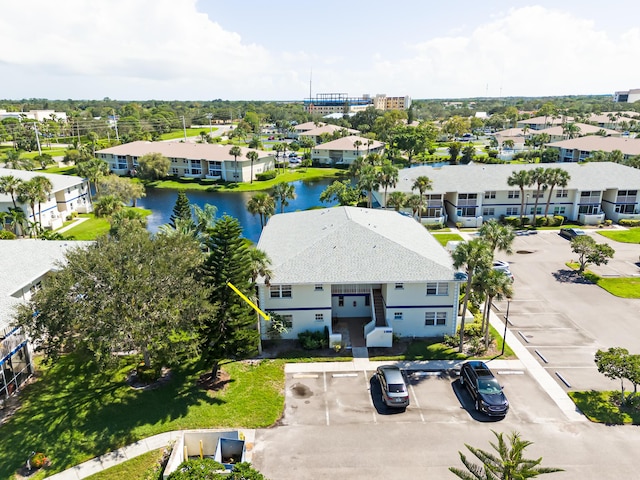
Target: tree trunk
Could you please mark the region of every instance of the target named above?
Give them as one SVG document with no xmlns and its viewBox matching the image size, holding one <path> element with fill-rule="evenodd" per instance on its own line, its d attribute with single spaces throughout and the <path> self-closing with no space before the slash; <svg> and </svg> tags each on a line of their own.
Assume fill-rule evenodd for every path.
<svg viewBox="0 0 640 480">
<path fill-rule="evenodd" d="M 217 378 L 218 373 L 219 369 L 219 360 L 214 360 L 213 363 L 211 372 L 212 380 L 214 383 Z"/>
<path fill-rule="evenodd" d="M 145 347 L 142 348 L 143 360 L 144 364 L 146 368 L 150 368 L 150 362 L 151 362 L 149 353 L 147 348 Z"/>
<path fill-rule="evenodd" d="M 489 319 L 491 310 L 491 305 L 493 298 L 494 297 L 488 297 L 487 302 L 487 310 L 486 315 L 487 313 L 486 323 L 484 326 L 485 330 L 484 331 L 484 337 L 485 349 L 488 349 L 489 345 L 489 341 L 490 323 Z"/>
</svg>

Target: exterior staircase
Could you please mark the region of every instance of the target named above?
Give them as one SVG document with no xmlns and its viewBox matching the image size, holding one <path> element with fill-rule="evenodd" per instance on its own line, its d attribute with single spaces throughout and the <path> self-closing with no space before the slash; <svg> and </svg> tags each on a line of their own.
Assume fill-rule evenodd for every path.
<svg viewBox="0 0 640 480">
<path fill-rule="evenodd" d="M 385 313 L 384 301 L 382 296 L 381 289 L 373 289 L 373 299 L 374 309 L 376 320 L 376 327 L 383 327 L 387 326 L 386 318 Z"/>
</svg>

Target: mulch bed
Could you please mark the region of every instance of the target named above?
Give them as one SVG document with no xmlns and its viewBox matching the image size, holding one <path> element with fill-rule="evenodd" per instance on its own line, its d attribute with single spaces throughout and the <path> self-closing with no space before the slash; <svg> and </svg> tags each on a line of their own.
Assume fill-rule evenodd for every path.
<svg viewBox="0 0 640 480">
<path fill-rule="evenodd" d="M 217 375 L 214 377 L 210 371 L 200 376 L 200 377 L 197 383 L 198 387 L 209 392 L 217 392 L 223 390 L 227 385 L 230 381 L 231 377 L 226 371 L 222 370 L 218 370 Z"/>
</svg>

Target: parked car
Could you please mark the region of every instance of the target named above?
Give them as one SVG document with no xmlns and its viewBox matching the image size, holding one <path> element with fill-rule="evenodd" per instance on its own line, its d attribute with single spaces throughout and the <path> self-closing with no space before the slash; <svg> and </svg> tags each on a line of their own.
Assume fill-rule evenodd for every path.
<svg viewBox="0 0 640 480">
<path fill-rule="evenodd" d="M 410 402 L 407 386 L 401 370 L 395 366 L 387 365 L 376 368 L 376 374 L 382 390 L 382 401 L 386 406 L 394 408 L 406 408 Z"/>
<path fill-rule="evenodd" d="M 502 272 L 506 275 L 512 280 L 510 281 L 514 281 L 514 277 L 510 270 L 510 267 L 508 262 L 499 260 L 494 260 L 492 269 L 497 270 Z"/>
<path fill-rule="evenodd" d="M 289 163 L 292 164 L 299 164 L 301 163 L 301 159 L 297 157 L 293 157 L 295 158 L 289 158 Z"/>
<path fill-rule="evenodd" d="M 509 408 L 509 403 L 502 389 L 497 380 L 487 365 L 481 361 L 469 361 L 462 364 L 460 375 L 460 384 L 466 387 L 474 400 L 476 411 L 484 413 L 490 416 L 505 416 Z"/>
<path fill-rule="evenodd" d="M 587 235 L 585 234 L 587 233 L 580 229 L 576 228 L 561 228 L 559 232 L 559 235 L 570 240 L 578 236 L 582 236 Z"/>
</svg>

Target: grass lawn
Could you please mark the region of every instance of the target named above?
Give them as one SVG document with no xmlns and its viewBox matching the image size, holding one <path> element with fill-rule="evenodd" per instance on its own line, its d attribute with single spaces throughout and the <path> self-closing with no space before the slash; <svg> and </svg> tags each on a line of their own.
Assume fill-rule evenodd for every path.
<svg viewBox="0 0 640 480">
<path fill-rule="evenodd" d="M 640 227 L 636 227 L 625 230 L 618 230 L 598 231 L 599 234 L 605 237 L 618 242 L 640 244 Z"/>
<path fill-rule="evenodd" d="M 105 218 L 99 218 L 90 212 L 89 214 L 80 214 L 79 218 L 88 218 L 88 220 L 84 221 L 76 226 L 64 232 L 63 236 L 68 239 L 73 240 L 92 241 L 104 234 L 108 233 L 111 227 L 109 221 Z M 144 215 L 147 216 L 151 214 L 151 210 L 139 208 L 135 208 Z M 133 207 L 125 207 L 129 209 Z"/>
<path fill-rule="evenodd" d="M 123 360 L 120 367 L 100 375 L 90 363 L 75 356 L 64 356 L 51 368 L 39 367 L 39 380 L 25 388 L 21 395 L 22 406 L 2 428 L 0 439 L 0 478 L 10 478 L 25 461 L 31 451 L 42 451 L 53 461 L 48 473 L 61 471 L 90 459 L 136 441 L 162 432 L 181 429 L 237 427 L 252 428 L 266 427 L 275 423 L 282 413 L 284 405 L 284 370 L 282 361 L 263 361 L 256 363 L 233 362 L 220 365 L 231 377 L 222 391 L 210 392 L 200 389 L 196 383 L 203 369 L 194 362 L 187 362 L 172 371 L 171 381 L 158 389 L 144 391 L 131 389 L 125 382 L 126 375 L 134 366 L 133 360 Z"/>
<path fill-rule="evenodd" d="M 134 480 L 143 480 L 147 478 L 147 474 L 153 472 L 158 463 L 162 457 L 163 449 L 151 451 L 117 465 L 85 478 L 92 480 L 119 480 L 123 479 Z"/>
<path fill-rule="evenodd" d="M 434 237 L 442 246 L 446 246 L 446 244 L 450 241 L 464 241 L 463 237 L 458 234 L 452 233 L 443 233 L 441 234 L 432 232 Z"/>
<path fill-rule="evenodd" d="M 226 192 L 260 191 L 270 189 L 276 184 L 282 182 L 292 182 L 300 180 L 313 180 L 323 178 L 334 178 L 341 181 L 347 175 L 344 170 L 329 168 L 297 168 L 295 169 L 289 169 L 284 173 L 279 173 L 275 179 L 265 181 L 261 181 L 221 184 L 201 184 L 196 181 L 190 182 L 183 182 L 172 180 L 165 180 L 147 183 L 147 187 L 160 188 L 167 188 L 179 190 L 196 190 Z"/>
<path fill-rule="evenodd" d="M 184 130 L 180 129 L 169 133 L 163 134 L 160 137 L 161 140 L 168 140 L 184 138 Z M 186 128 L 186 136 L 188 137 L 199 136 L 201 131 L 205 131 L 208 134 L 210 130 L 208 126 L 206 128 L 202 127 L 203 128 Z M 212 129 L 213 131 L 218 130 L 214 126 Z"/>
<path fill-rule="evenodd" d="M 42 172 L 47 173 L 55 174 L 70 175 L 76 175 L 76 170 L 75 166 L 66 166 L 60 167 L 56 166 L 52 166 L 42 170 Z"/>
<path fill-rule="evenodd" d="M 603 278 L 588 270 L 584 271 L 584 277 L 613 295 L 622 298 L 640 298 L 640 277 L 611 277 Z M 579 264 L 574 262 L 567 262 L 566 265 L 574 270 L 579 269 Z"/>
<path fill-rule="evenodd" d="M 578 408 L 593 422 L 602 423 L 611 425 L 632 424 L 636 425 L 640 424 L 640 410 L 631 406 L 620 406 L 618 400 L 620 395 L 620 391 L 592 391 L 582 392 L 567 392 Z"/>
</svg>

